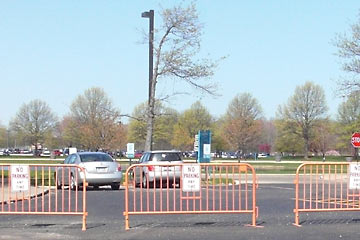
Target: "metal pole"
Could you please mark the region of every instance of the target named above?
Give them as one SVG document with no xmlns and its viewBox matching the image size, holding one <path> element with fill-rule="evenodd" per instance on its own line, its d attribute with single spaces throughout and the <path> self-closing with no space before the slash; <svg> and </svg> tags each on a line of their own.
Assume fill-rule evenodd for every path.
<svg viewBox="0 0 360 240">
<path fill-rule="evenodd" d="M 154 32 L 154 10 L 150 10 L 149 13 L 149 103 L 150 101 L 152 88 L 153 72 L 153 50 Z"/>
<path fill-rule="evenodd" d="M 151 10 L 147 12 L 143 12 L 141 16 L 144 18 L 149 18 L 149 98 L 148 100 L 150 104 L 151 95 L 151 91 L 152 87 L 151 86 L 153 75 L 153 50 L 154 32 L 154 10 Z"/>
<path fill-rule="evenodd" d="M 143 12 L 141 16 L 144 18 L 149 18 L 149 94 L 148 101 L 149 113 L 148 111 L 149 116 L 147 116 L 153 120 L 151 120 L 153 123 L 154 114 L 153 112 L 154 106 L 150 106 L 154 104 L 154 101 L 150 101 L 156 96 L 152 96 L 152 91 L 153 71 L 153 51 L 154 31 L 154 10 L 151 10 L 147 12 Z M 145 145 L 146 150 L 152 150 L 152 132 L 150 135 L 150 146 L 146 147 L 148 146 Z"/>
</svg>

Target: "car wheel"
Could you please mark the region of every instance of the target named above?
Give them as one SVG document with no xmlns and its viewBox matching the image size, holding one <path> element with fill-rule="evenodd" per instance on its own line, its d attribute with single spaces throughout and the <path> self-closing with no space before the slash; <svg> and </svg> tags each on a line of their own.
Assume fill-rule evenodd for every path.
<svg viewBox="0 0 360 240">
<path fill-rule="evenodd" d="M 76 190 L 77 186 L 77 184 L 73 175 L 71 173 L 71 181 L 70 186 L 71 190 Z"/>
<path fill-rule="evenodd" d="M 111 185 L 111 189 L 114 190 L 119 190 L 120 186 L 120 183 L 112 183 Z"/>
<path fill-rule="evenodd" d="M 57 184 L 56 188 L 58 189 L 62 189 L 62 184 L 59 178 L 56 177 L 56 173 L 54 173 L 54 178 L 56 182 L 56 186 Z"/>
<path fill-rule="evenodd" d="M 181 188 L 181 181 L 179 179 L 177 182 L 176 180 L 176 184 L 178 188 Z"/>
<path fill-rule="evenodd" d="M 143 184 L 142 182 L 143 188 L 148 188 L 146 187 L 152 188 L 153 186 L 153 182 L 148 181 L 147 177 L 144 175 L 143 178 Z"/>
<path fill-rule="evenodd" d="M 134 184 L 135 188 L 141 187 L 140 186 L 141 184 L 140 183 L 135 180 L 137 179 L 132 180 L 134 181 Z"/>
</svg>

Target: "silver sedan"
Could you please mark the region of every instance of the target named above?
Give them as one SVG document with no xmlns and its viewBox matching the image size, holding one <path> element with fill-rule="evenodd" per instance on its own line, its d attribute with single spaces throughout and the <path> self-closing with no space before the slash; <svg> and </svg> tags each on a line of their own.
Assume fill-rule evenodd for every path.
<svg viewBox="0 0 360 240">
<path fill-rule="evenodd" d="M 110 185 L 113 190 L 119 189 L 122 178 L 122 174 L 121 167 L 111 156 L 105 153 L 99 152 L 80 152 L 69 155 L 65 160 L 63 164 L 74 164 L 79 166 L 85 169 L 85 175 L 81 172 L 76 172 L 79 168 L 58 168 L 55 174 L 55 178 L 57 182 L 57 187 L 60 188 L 65 185 L 69 186 L 73 189 L 82 184 L 84 177 L 89 186 L 92 186 L 96 188 L 99 186 Z"/>
</svg>

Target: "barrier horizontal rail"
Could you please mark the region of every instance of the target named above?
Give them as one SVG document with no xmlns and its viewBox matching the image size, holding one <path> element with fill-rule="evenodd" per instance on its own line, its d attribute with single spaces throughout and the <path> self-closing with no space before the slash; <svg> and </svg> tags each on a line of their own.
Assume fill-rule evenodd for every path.
<svg viewBox="0 0 360 240">
<path fill-rule="evenodd" d="M 258 209 L 256 205 L 256 189 L 257 187 L 255 169 L 250 165 L 245 163 L 230 163 L 216 164 L 212 163 L 190 164 L 136 164 L 129 167 L 126 172 L 125 177 L 125 228 L 129 230 L 129 215 L 136 215 L 177 214 L 233 214 L 247 213 L 252 215 L 251 226 L 256 226 L 256 220 L 258 213 Z"/>
<path fill-rule="evenodd" d="M 359 188 L 351 189 L 350 174 L 349 168 L 351 163 L 338 162 L 340 163 L 305 163 L 299 166 L 296 173 L 295 184 L 295 206 L 294 210 L 295 218 L 294 226 L 301 226 L 299 222 L 299 214 L 302 212 L 324 212 L 347 211 L 360 211 L 360 192 Z M 360 181 L 359 174 L 356 181 Z M 358 168 L 360 173 L 360 164 Z"/>
<path fill-rule="evenodd" d="M 86 202 L 86 181 L 84 168 L 75 165 L 61 164 L 0 164 L 0 215 L 73 215 L 82 216 L 82 230 L 86 231 L 86 219 L 87 215 Z"/>
</svg>

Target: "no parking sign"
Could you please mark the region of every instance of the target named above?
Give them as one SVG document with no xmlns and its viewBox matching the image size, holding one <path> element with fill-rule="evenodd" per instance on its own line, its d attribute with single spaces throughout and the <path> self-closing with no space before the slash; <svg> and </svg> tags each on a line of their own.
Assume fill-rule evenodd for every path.
<svg viewBox="0 0 360 240">
<path fill-rule="evenodd" d="M 182 190 L 185 192 L 199 192 L 200 190 L 200 180 L 201 176 L 200 171 L 200 165 L 198 164 L 184 164 L 182 168 Z"/>
<path fill-rule="evenodd" d="M 351 163 L 349 166 L 349 189 L 354 190 L 360 189 L 360 165 L 356 163 Z"/>
<path fill-rule="evenodd" d="M 14 192 L 28 191 L 29 189 L 29 166 L 27 165 L 11 165 L 10 172 L 11 170 L 11 191 Z"/>
</svg>

